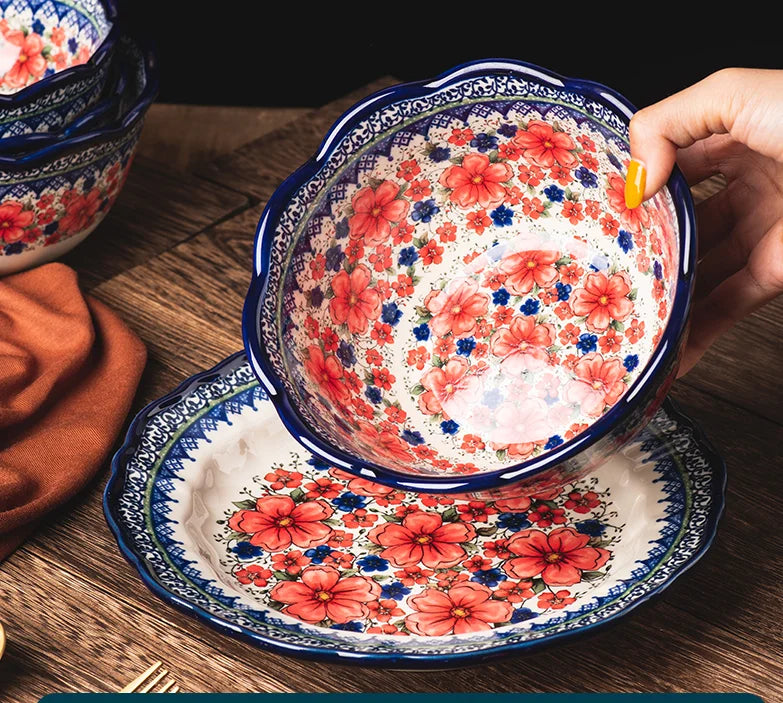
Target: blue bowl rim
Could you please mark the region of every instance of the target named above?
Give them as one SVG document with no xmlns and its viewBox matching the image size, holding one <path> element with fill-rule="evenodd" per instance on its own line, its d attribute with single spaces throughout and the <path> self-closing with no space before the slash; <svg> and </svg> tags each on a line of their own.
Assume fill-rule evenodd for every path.
<svg viewBox="0 0 783 703">
<path fill-rule="evenodd" d="M 117 9 L 115 0 L 101 0 L 108 20 L 112 22 L 112 27 L 86 63 L 67 68 L 11 94 L 0 94 L 0 109 L 5 110 L 15 109 L 34 101 L 42 95 L 56 90 L 63 86 L 89 76 L 111 58 L 111 54 L 120 32 L 117 21 Z"/>
<path fill-rule="evenodd" d="M 637 407 L 667 364 L 677 353 L 686 327 L 691 304 L 696 256 L 696 223 L 689 185 L 676 165 L 667 183 L 675 208 L 679 230 L 680 258 L 675 297 L 667 326 L 657 348 L 633 384 L 618 403 L 583 432 L 540 457 L 486 473 L 448 477 L 408 474 L 357 458 L 323 440 L 309 429 L 294 407 L 283 384 L 276 374 L 260 341 L 258 310 L 267 293 L 268 279 L 266 275 L 276 223 L 293 193 L 314 176 L 331 154 L 330 148 L 339 143 L 355 124 L 379 109 L 401 100 L 432 93 L 471 76 L 490 75 L 520 75 L 557 86 L 562 89 L 584 95 L 630 120 L 636 109 L 624 96 L 597 82 L 565 77 L 537 65 L 513 59 L 494 58 L 461 64 L 433 79 L 396 85 L 373 93 L 350 108 L 330 127 L 315 154 L 287 178 L 272 194 L 259 220 L 254 241 L 253 274 L 243 307 L 242 322 L 243 342 L 254 372 L 266 390 L 287 429 L 303 446 L 323 459 L 359 476 L 402 489 L 437 492 L 467 492 L 495 488 L 535 476 L 575 456 L 604 437 Z"/>
<path fill-rule="evenodd" d="M 446 655 L 355 654 L 346 658 L 336 651 L 313 646 L 296 649 L 243 627 L 227 623 L 185 599 L 172 593 L 156 579 L 145 559 L 134 550 L 116 511 L 117 497 L 123 486 L 128 458 L 136 448 L 148 418 L 157 411 L 179 400 L 194 387 L 208 382 L 225 369 L 234 367 L 248 357 L 243 350 L 231 355 L 210 369 L 199 372 L 181 383 L 166 395 L 146 405 L 135 417 L 128 428 L 123 444 L 112 458 L 110 475 L 102 497 L 104 516 L 123 556 L 138 572 L 144 584 L 160 599 L 221 633 L 266 650 L 307 660 L 362 666 L 379 665 L 386 667 L 403 664 L 406 669 L 433 670 L 480 663 L 517 653 L 536 651 L 563 641 L 577 641 L 618 623 L 623 617 L 660 596 L 670 585 L 699 561 L 713 544 L 725 506 L 727 473 L 725 461 L 701 428 L 669 397 L 662 404 L 667 413 L 692 430 L 694 441 L 704 453 L 715 473 L 711 495 L 715 508 L 704 530 L 704 538 L 698 549 L 674 571 L 666 581 L 626 608 L 600 621 L 576 630 L 562 632 L 540 640 L 531 640 L 511 645 L 503 645 L 485 651 Z"/>
<path fill-rule="evenodd" d="M 159 83 L 156 52 L 152 46 L 130 37 L 124 37 L 138 45 L 144 57 L 146 76 L 146 84 L 140 95 L 124 114 L 109 126 L 98 128 L 68 138 L 56 140 L 56 143 L 46 145 L 22 156 L 0 156 L 0 170 L 11 171 L 25 171 L 44 161 L 51 161 L 62 156 L 71 151 L 80 151 L 88 148 L 95 142 L 111 139 L 124 133 L 139 119 L 144 116 L 149 106 L 158 95 Z"/>
<path fill-rule="evenodd" d="M 60 143 L 71 137 L 82 134 L 92 121 L 99 118 L 118 106 L 128 83 L 127 71 L 125 66 L 117 66 L 115 57 L 115 69 L 108 85 L 111 89 L 109 93 L 100 97 L 98 101 L 87 110 L 75 118 L 70 123 L 48 132 L 33 132 L 15 136 L 0 138 L 0 156 L 9 154 L 16 158 L 23 158 L 25 154 L 53 145 Z"/>
</svg>

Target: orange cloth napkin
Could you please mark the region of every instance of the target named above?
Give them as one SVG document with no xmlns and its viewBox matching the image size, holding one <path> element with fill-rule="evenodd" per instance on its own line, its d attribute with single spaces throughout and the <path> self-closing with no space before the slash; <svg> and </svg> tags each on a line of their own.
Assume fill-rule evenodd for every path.
<svg viewBox="0 0 783 703">
<path fill-rule="evenodd" d="M 107 457 L 126 418 L 146 360 L 146 349 L 136 335 L 105 305 L 80 291 L 75 271 L 62 264 L 54 263 L 0 279 L 0 562 L 17 547 L 42 517 L 73 496 L 86 485 Z"/>
</svg>

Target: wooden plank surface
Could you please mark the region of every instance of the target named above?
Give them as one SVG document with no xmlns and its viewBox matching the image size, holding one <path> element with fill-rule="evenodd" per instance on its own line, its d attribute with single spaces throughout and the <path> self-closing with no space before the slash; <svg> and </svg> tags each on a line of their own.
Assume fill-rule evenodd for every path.
<svg viewBox="0 0 783 703">
<path fill-rule="evenodd" d="M 780 424 L 783 417 L 783 399 L 780 367 L 783 360 L 783 349 L 780 342 L 783 337 L 783 298 L 779 298 L 747 318 L 738 323 L 732 331 L 718 340 L 707 352 L 703 358 L 683 380 L 689 385 L 704 389 L 715 395 L 764 418 Z"/>
<path fill-rule="evenodd" d="M 0 701 L 31 703 L 50 691 L 112 691 L 161 657 L 186 691 L 744 691 L 759 693 L 768 703 L 783 701 L 783 630 L 779 625 L 783 588 L 783 535 L 777 523 L 783 507 L 783 461 L 779 452 L 783 382 L 776 371 L 783 314 L 776 304 L 731 331 L 689 376 L 675 384 L 673 394 L 706 431 L 728 463 L 727 510 L 714 545 L 705 558 L 659 598 L 599 634 L 558 647 L 454 672 L 397 673 L 314 664 L 270 654 L 222 635 L 166 605 L 143 587 L 134 569 L 123 560 L 103 518 L 100 501 L 106 468 L 72 504 L 45 520 L 38 533 L 0 567 L 0 620 L 8 626 L 8 651 L 0 666 Z M 315 150 L 326 128 L 361 94 L 355 94 L 258 139 L 190 176 L 147 160 L 137 163 L 113 214 L 114 224 L 104 243 L 81 247 L 72 256 L 95 295 L 116 309 L 146 342 L 151 355 L 133 410 L 164 393 L 189 375 L 212 365 L 241 347 L 240 312 L 249 278 L 253 234 L 265 199 L 285 176 Z M 136 240 L 116 256 L 109 243 L 123 230 Z M 171 201 L 187 214 L 162 214 Z M 384 79 L 363 91 L 368 93 L 392 81 Z"/>
</svg>

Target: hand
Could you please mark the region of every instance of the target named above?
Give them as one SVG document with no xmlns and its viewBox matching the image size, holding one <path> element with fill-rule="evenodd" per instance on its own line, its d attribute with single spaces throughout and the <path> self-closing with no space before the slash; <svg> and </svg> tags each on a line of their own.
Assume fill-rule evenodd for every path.
<svg viewBox="0 0 783 703">
<path fill-rule="evenodd" d="M 679 373 L 687 373 L 713 342 L 731 326 L 783 292 L 783 70 L 729 69 L 720 70 L 690 87 L 636 113 L 630 123 L 630 142 L 632 158 L 646 165 L 646 185 L 642 185 L 644 200 L 652 196 L 664 185 L 676 160 L 691 186 L 719 172 L 725 176 L 728 186 L 695 207 L 699 239 L 699 260 L 690 332 Z"/>
</svg>

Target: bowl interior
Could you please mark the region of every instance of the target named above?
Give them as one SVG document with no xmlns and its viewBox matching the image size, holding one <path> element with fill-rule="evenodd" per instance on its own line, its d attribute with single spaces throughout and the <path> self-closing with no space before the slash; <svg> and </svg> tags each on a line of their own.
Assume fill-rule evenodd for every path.
<svg viewBox="0 0 783 703">
<path fill-rule="evenodd" d="M 231 429 L 224 434 L 210 432 L 210 442 L 189 450 L 168 505 L 166 527 L 176 541 L 176 554 L 189 559 L 189 570 L 223 600 L 232 600 L 236 607 L 271 615 L 285 628 L 308 627 L 308 634 L 335 641 L 347 649 L 370 650 L 373 636 L 396 638 L 399 653 L 426 653 L 429 647 L 457 648 L 468 641 L 490 648 L 511 635 L 527 640 L 577 614 L 594 611 L 641 582 L 648 561 L 657 564 L 665 552 L 655 542 L 679 535 L 668 523 L 683 520 L 681 510 L 674 519 L 666 511 L 682 481 L 674 462 L 665 463 L 667 481 L 655 480 L 661 470 L 661 450 L 667 443 L 656 439 L 657 465 L 637 442 L 631 450 L 617 456 L 593 476 L 564 489 L 518 500 L 487 502 L 395 491 L 306 459 L 268 407 L 256 399 L 252 413 L 231 414 Z M 521 563 L 504 546 L 525 528 L 540 536 L 539 527 L 528 520 L 537 510 L 542 516 L 551 504 L 555 521 L 539 517 L 544 532 L 563 531 L 570 538 L 599 546 L 610 565 L 602 563 L 565 591 L 557 586 L 551 591 L 569 599 L 551 608 L 550 595 L 534 596 L 545 585 L 540 579 L 523 581 L 509 564 Z M 367 614 L 323 622 L 323 615 L 305 607 L 299 609 L 274 601 L 288 586 L 275 587 L 275 583 L 301 583 L 302 569 L 309 566 L 367 577 L 376 590 L 380 608 L 373 607 Z M 335 526 L 328 543 L 307 550 L 296 545 L 253 547 L 247 535 L 235 531 L 243 517 L 298 493 L 307 495 L 305 505 L 330 513 Z M 471 629 L 440 627 L 429 620 L 417 627 L 416 602 L 467 582 L 472 593 L 491 595 L 498 611 L 495 621 Z M 414 565 L 383 546 L 390 542 L 378 534 L 397 535 L 417 523 L 403 518 L 413 512 L 445 527 L 465 544 L 439 544 L 434 556 Z M 456 516 L 472 515 L 470 521 L 457 520 Z M 270 574 L 268 580 L 254 578 L 256 574 Z M 236 400 L 231 409 L 243 406 Z"/>
<path fill-rule="evenodd" d="M 359 460 L 409 474 L 464 474 L 496 471 L 549 451 L 586 430 L 624 396 L 642 374 L 666 327 L 676 287 L 680 251 L 675 206 L 667 189 L 635 210 L 624 207 L 624 176 L 628 159 L 627 116 L 564 90 L 545 97 L 509 79 L 494 93 L 465 101 L 463 91 L 407 100 L 385 109 L 406 115 L 398 124 L 384 129 L 384 110 L 365 118 L 334 147 L 318 172 L 294 194 L 276 224 L 259 329 L 270 361 L 302 423 L 318 438 Z"/>
<path fill-rule="evenodd" d="M 0 0 L 0 94 L 12 94 L 42 79 L 69 67 L 86 63 L 100 45 L 110 30 L 111 24 L 100 0 L 81 0 L 62 2 L 55 0 Z"/>
</svg>

